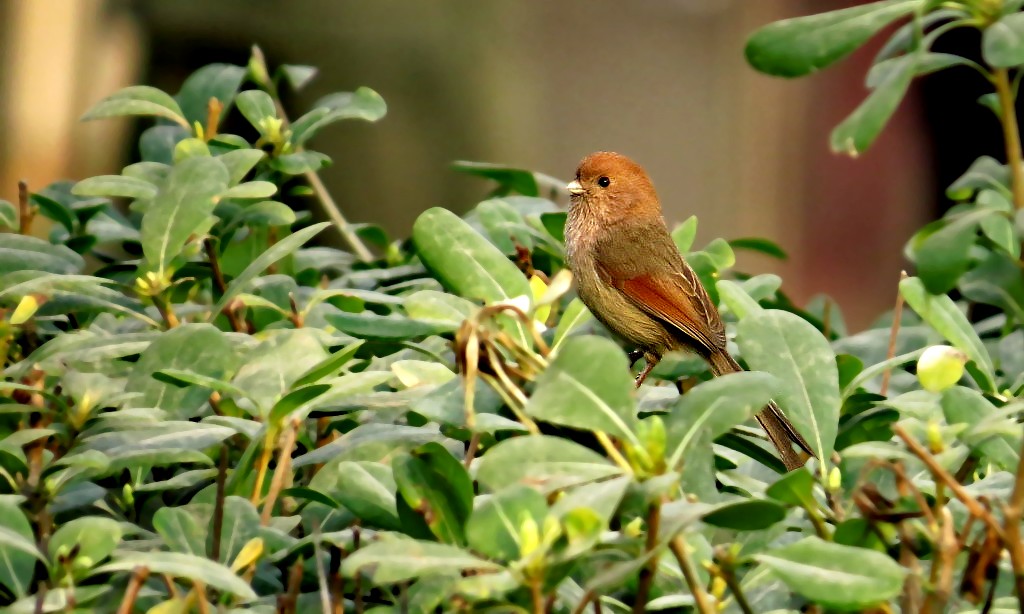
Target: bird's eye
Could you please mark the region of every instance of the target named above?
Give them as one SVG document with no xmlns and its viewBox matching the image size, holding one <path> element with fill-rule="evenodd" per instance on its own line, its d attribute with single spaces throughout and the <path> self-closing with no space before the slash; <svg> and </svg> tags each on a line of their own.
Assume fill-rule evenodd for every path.
<svg viewBox="0 0 1024 614">
<path fill-rule="evenodd" d="M 600 187 L 605 188 L 609 186 L 611 182 L 609 178 L 607 176 L 603 176 L 598 179 L 597 183 Z"/>
</svg>

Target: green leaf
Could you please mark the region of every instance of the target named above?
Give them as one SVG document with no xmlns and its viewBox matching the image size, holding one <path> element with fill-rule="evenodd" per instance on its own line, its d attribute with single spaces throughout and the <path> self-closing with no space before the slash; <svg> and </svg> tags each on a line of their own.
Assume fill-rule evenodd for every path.
<svg viewBox="0 0 1024 614">
<path fill-rule="evenodd" d="M 816 537 L 808 537 L 792 544 L 754 557 L 769 569 L 793 591 L 827 607 L 845 610 L 859 610 L 895 597 L 901 591 L 906 570 L 884 553 L 826 542 Z"/>
<path fill-rule="evenodd" d="M 214 320 L 230 302 L 241 291 L 264 270 L 272 264 L 294 252 L 314 236 L 330 224 L 329 222 L 322 222 L 297 231 L 276 243 L 253 260 L 229 285 L 227 290 L 211 311 L 210 321 Z"/>
<path fill-rule="evenodd" d="M 680 252 L 684 254 L 688 253 L 692 246 L 696 236 L 698 224 L 698 218 L 692 214 L 689 218 L 675 228 L 671 233 L 674 242 Z"/>
<path fill-rule="evenodd" d="M 999 248 L 1015 259 L 1019 259 L 1021 255 L 1021 241 L 1016 234 L 1009 216 L 998 214 L 993 215 L 989 215 L 981 219 L 981 229 L 985 236 L 987 237 Z"/>
<path fill-rule="evenodd" d="M 186 128 L 190 127 L 188 122 L 184 117 L 178 104 L 171 96 L 156 88 L 148 86 L 130 86 L 98 102 L 89 112 L 82 116 L 81 120 L 88 120 L 118 116 L 137 115 L 144 115 L 162 117 L 175 122 Z"/>
<path fill-rule="evenodd" d="M 171 260 L 179 255 L 191 236 L 203 228 L 214 209 L 216 196 L 226 189 L 228 180 L 227 169 L 215 158 L 192 158 L 174 166 L 163 184 L 159 188 L 150 208 L 143 218 L 141 232 L 142 248 L 149 263 L 159 274 L 164 275 Z"/>
<path fill-rule="evenodd" d="M 737 341 L 744 357 L 752 369 L 771 373 L 781 380 L 781 389 L 775 399 L 795 427 L 806 439 L 822 464 L 822 472 L 826 471 L 827 462 L 833 450 L 841 406 L 835 355 L 828 342 L 812 324 L 792 313 L 774 310 L 766 310 L 740 321 L 737 330 Z"/>
<path fill-rule="evenodd" d="M 157 187 L 152 183 L 142 179 L 120 175 L 103 175 L 88 178 L 77 183 L 72 190 L 72 194 L 79 196 L 120 197 L 146 199 L 153 198 L 157 193 Z"/>
<path fill-rule="evenodd" d="M 18 228 L 18 212 L 16 207 L 8 201 L 4 200 L 0 200 L 0 228 L 4 228 L 14 230 Z"/>
<path fill-rule="evenodd" d="M 508 255 L 515 255 L 518 247 L 533 251 L 533 230 L 528 226 L 521 213 L 512 205 L 500 198 L 485 200 L 476 206 L 476 214 L 492 242 L 504 253 Z"/>
<path fill-rule="evenodd" d="M 237 362 L 232 346 L 221 331 L 208 324 L 186 324 L 163 333 L 153 341 L 141 355 L 126 382 L 125 389 L 129 392 L 136 392 L 141 394 L 129 404 L 134 407 L 157 407 L 167 410 L 173 417 L 182 418 L 193 415 L 209 398 L 209 390 L 197 387 L 182 388 L 156 380 L 151 376 L 158 371 L 169 369 L 185 370 L 217 379 L 223 379 L 233 371 Z"/>
<path fill-rule="evenodd" d="M 671 412 L 664 417 L 667 429 L 668 467 L 677 470 L 685 461 L 687 454 L 692 451 L 691 446 L 697 442 L 700 435 L 705 434 L 711 439 L 717 438 L 762 410 L 781 386 L 781 382 L 768 373 L 742 372 L 718 377 L 699 384 L 680 397 Z"/>
<path fill-rule="evenodd" d="M 0 244 L 0 275 L 18 271 L 34 270 L 66 275 L 79 272 L 85 267 L 85 261 L 81 256 L 65 246 L 52 244 L 36 237 L 7 233 Z"/>
<path fill-rule="evenodd" d="M 998 306 L 1020 321 L 1024 321 L 1024 279 L 1016 259 L 1002 252 L 988 252 L 982 260 L 962 277 L 958 286 L 965 298 L 982 303 Z"/>
<path fill-rule="evenodd" d="M 216 63 L 201 67 L 190 75 L 183 84 L 176 98 L 189 125 L 198 122 L 208 130 L 208 106 L 210 98 L 216 98 L 222 105 L 221 118 L 228 111 L 245 77 L 246 68 L 229 64 Z"/>
<path fill-rule="evenodd" d="M 231 222 L 254 226 L 290 226 L 295 223 L 297 216 L 292 208 L 278 201 L 267 200 L 244 207 Z"/>
<path fill-rule="evenodd" d="M 904 97 L 915 74 L 918 59 L 916 54 L 903 56 L 891 61 L 895 64 L 864 102 L 850 115 L 834 129 L 830 137 L 830 146 L 835 153 L 846 153 L 852 157 L 856 157 L 867 150 L 887 123 Z"/>
<path fill-rule="evenodd" d="M 125 552 L 115 553 L 114 561 L 93 570 L 93 575 L 100 575 L 113 572 L 131 572 L 137 567 L 144 567 L 154 574 L 165 574 L 173 577 L 199 581 L 210 587 L 238 596 L 244 602 L 253 601 L 258 597 L 246 581 L 240 578 L 227 567 L 203 557 L 180 553 L 162 552 Z"/>
<path fill-rule="evenodd" d="M 278 70 L 284 77 L 293 90 L 297 91 L 301 89 L 313 79 L 317 75 L 318 71 L 316 67 L 304 65 L 291 65 L 285 64 L 279 66 Z"/>
<path fill-rule="evenodd" d="M 229 185 L 235 185 L 242 181 L 247 174 L 266 156 L 266 153 L 257 149 L 244 148 L 226 152 L 216 157 L 225 165 L 229 173 Z"/>
<path fill-rule="evenodd" d="M 227 496 L 224 501 L 224 513 L 219 552 L 221 563 L 230 564 L 236 557 L 249 540 L 257 536 L 260 523 L 260 516 L 254 505 L 246 498 L 235 496 Z M 212 550 L 212 542 L 213 536 L 212 531 L 208 534 L 207 545 L 208 550 Z"/>
<path fill-rule="evenodd" d="M 251 181 L 232 186 L 220 194 L 220 198 L 256 199 L 257 198 L 268 198 L 277 192 L 277 186 L 271 182 L 263 181 Z"/>
<path fill-rule="evenodd" d="M 576 330 L 592 320 L 593 316 L 583 302 L 575 297 L 566 308 L 558 322 L 553 339 L 551 348 L 553 352 L 558 349 L 563 342 Z"/>
<path fill-rule="evenodd" d="M 28 593 L 37 560 L 43 560 L 35 545 L 31 525 L 18 505 L 9 499 L 0 499 L 0 583 L 6 587 L 17 597 L 25 597 Z"/>
<path fill-rule="evenodd" d="M 542 526 L 548 510 L 544 496 L 534 489 L 527 486 L 517 485 L 502 490 L 492 496 L 488 497 L 476 506 L 466 525 L 466 533 L 469 546 L 474 550 L 491 558 L 508 562 L 516 560 L 522 556 L 520 540 L 520 526 L 525 516 L 531 518 L 538 526 Z"/>
<path fill-rule="evenodd" d="M 969 427 L 957 433 L 957 437 L 970 448 L 981 452 L 989 460 L 1005 471 L 1015 471 L 1018 463 L 1021 436 L 1018 432 L 1015 436 L 1007 434 L 978 433 L 978 426 L 999 411 L 981 393 L 961 386 L 955 386 L 943 391 L 941 403 L 946 422 L 951 425 L 964 425 Z M 1010 432 L 1020 430 L 1016 423 L 1007 421 Z"/>
<path fill-rule="evenodd" d="M 826 67 L 849 55 L 891 22 L 911 13 L 921 4 L 921 0 L 885 0 L 855 7 L 779 21 L 761 28 L 748 41 L 745 51 L 747 60 L 755 69 L 774 76 L 795 77 L 806 75 Z"/>
<path fill-rule="evenodd" d="M 720 298 L 723 304 L 738 317 L 742 319 L 750 315 L 763 311 L 763 308 L 745 291 L 741 285 L 729 280 L 723 280 L 716 281 L 716 286 L 718 290 Z"/>
<path fill-rule="evenodd" d="M 207 531 L 205 522 L 201 524 L 200 519 L 195 512 L 195 505 L 184 507 L 162 507 L 156 511 L 153 517 L 153 525 L 155 530 L 163 539 L 166 545 L 174 551 L 201 557 L 207 556 L 205 546 Z"/>
<path fill-rule="evenodd" d="M 74 519 L 60 526 L 50 539 L 48 546 L 52 567 L 58 568 L 58 557 L 68 557 L 74 548 L 77 552 L 72 561 L 72 565 L 77 577 L 81 571 L 88 570 L 108 557 L 121 541 L 122 535 L 121 525 L 115 520 L 100 516 L 87 516 Z"/>
<path fill-rule="evenodd" d="M 325 492 L 363 521 L 365 525 L 386 530 L 400 530 L 402 526 L 398 513 L 396 500 L 397 488 L 391 467 L 382 463 L 359 461 L 344 461 L 327 465 L 321 469 L 310 483 L 311 487 Z"/>
<path fill-rule="evenodd" d="M 315 383 L 323 379 L 337 374 L 355 355 L 365 342 L 364 340 L 358 340 L 335 352 L 305 373 L 295 382 L 294 386 L 303 386 L 309 384 Z"/>
<path fill-rule="evenodd" d="M 393 584 L 421 577 L 444 575 L 472 570 L 480 572 L 492 572 L 502 570 L 501 566 L 477 557 L 462 549 L 451 545 L 405 539 L 376 541 L 344 558 L 341 569 L 342 576 L 351 578 L 361 571 L 368 574 L 370 581 L 379 585 Z"/>
<path fill-rule="evenodd" d="M 1011 68 L 1024 64 L 1024 13 L 1013 13 L 1004 16 L 984 29 L 982 39 L 982 54 L 987 64 L 995 68 Z"/>
<path fill-rule="evenodd" d="M 30 194 L 30 203 L 36 205 L 41 213 L 46 217 L 59 223 L 66 229 L 68 233 L 74 233 L 75 227 L 75 221 L 70 206 L 41 194 Z"/>
<path fill-rule="evenodd" d="M 774 501 L 752 498 L 739 500 L 718 506 L 703 516 L 703 521 L 713 526 L 740 531 L 752 531 L 763 530 L 784 519 L 786 515 L 786 509 Z"/>
<path fill-rule="evenodd" d="M 1008 167 L 989 156 L 981 156 L 974 161 L 965 173 L 950 185 L 946 192 L 946 196 L 953 200 L 967 200 L 977 190 L 990 189 L 997 194 L 1009 195 L 1010 173 Z"/>
<path fill-rule="evenodd" d="M 319 152 L 307 151 L 300 152 L 274 157 L 270 159 L 269 166 L 275 170 L 288 175 L 298 175 L 310 172 L 316 172 L 323 168 L 327 167 L 331 161 L 329 157 Z"/>
<path fill-rule="evenodd" d="M 279 424 L 293 413 L 329 390 L 331 386 L 324 384 L 311 384 L 304 386 L 298 387 L 291 391 L 274 404 L 267 419 L 268 423 L 274 425 Z M 301 414 L 308 414 L 308 408 Z"/>
<path fill-rule="evenodd" d="M 519 269 L 491 243 L 475 231 L 464 221 L 449 211 L 441 208 L 432 208 L 420 215 L 413 226 L 413 239 L 418 255 L 428 269 L 445 287 L 464 298 L 482 300 L 490 303 L 504 301 L 521 296 L 532 296 L 528 281 Z M 520 322 L 511 322 L 507 328 L 520 343 L 530 346 L 530 339 Z"/>
<path fill-rule="evenodd" d="M 765 494 L 773 499 L 793 506 L 814 508 L 818 505 L 813 496 L 815 479 L 806 468 L 802 467 L 787 473 L 766 489 Z"/>
<path fill-rule="evenodd" d="M 374 122 L 382 118 L 386 113 L 386 103 L 378 93 L 367 87 L 360 87 L 353 93 L 346 92 L 333 94 L 325 97 L 315 103 L 314 108 L 298 119 L 292 125 L 292 142 L 299 147 L 327 125 L 345 119 L 360 119 L 365 121 Z"/>
<path fill-rule="evenodd" d="M 174 161 L 174 153 L 177 143 L 191 136 L 191 132 L 179 125 L 157 125 L 145 130 L 139 140 L 139 149 L 143 161 L 171 165 Z"/>
<path fill-rule="evenodd" d="M 524 409 L 527 414 L 542 420 L 583 430 L 603 431 L 638 448 L 642 446 L 634 431 L 637 420 L 632 381 L 625 356 L 619 347 L 609 339 L 593 336 L 568 339 L 548 367 L 537 380 L 537 387 Z"/>
<path fill-rule="evenodd" d="M 464 527 L 472 509 L 472 486 L 464 468 L 453 456 L 437 443 L 429 443 L 410 454 L 397 456 L 392 462 L 394 477 L 398 490 L 410 509 L 422 516 L 432 533 L 442 542 L 451 544 L 464 545 L 466 541 Z"/>
<path fill-rule="evenodd" d="M 620 475 L 622 471 L 596 452 L 566 439 L 550 436 L 539 435 L 514 437 L 498 443 L 479 459 L 475 465 L 477 480 L 493 492 L 514 484 L 528 484 L 547 492 L 593 481 Z"/>
<path fill-rule="evenodd" d="M 453 162 L 453 170 L 497 181 L 500 187 L 497 194 L 502 195 L 512 191 L 525 196 L 540 196 L 538 183 L 534 173 L 521 169 L 498 164 L 463 161 Z"/>
<path fill-rule="evenodd" d="M 995 391 L 994 368 L 990 355 L 964 314 L 956 306 L 952 299 L 945 295 L 936 296 L 927 292 L 921 280 L 914 276 L 900 281 L 900 291 L 907 303 L 915 312 L 953 345 L 965 353 L 977 366 L 986 380 L 978 383 L 987 391 Z"/>
<path fill-rule="evenodd" d="M 949 222 L 939 221 L 927 225 L 912 238 L 908 247 L 911 257 L 917 266 L 920 279 L 931 294 L 944 294 L 954 287 L 970 264 L 969 251 L 975 243 L 979 222 L 988 217 L 993 217 L 992 211 L 978 210 L 958 217 Z"/>
<path fill-rule="evenodd" d="M 776 243 L 767 239 L 755 237 L 743 238 L 733 239 L 728 242 L 734 250 L 745 250 L 759 253 L 781 260 L 786 260 L 788 257 L 787 253 Z"/>
<path fill-rule="evenodd" d="M 260 125 L 261 121 L 266 118 L 276 118 L 277 114 L 276 107 L 272 98 L 265 92 L 261 90 L 247 90 L 238 94 L 236 98 L 236 104 L 239 110 L 246 119 L 255 127 L 262 132 Z"/>
<path fill-rule="evenodd" d="M 324 314 L 324 319 L 338 330 L 353 336 L 373 340 L 387 340 L 392 341 L 419 338 L 454 331 L 457 327 L 445 322 L 416 320 L 398 315 L 383 316 L 368 312 L 357 314 L 340 312 Z"/>
</svg>

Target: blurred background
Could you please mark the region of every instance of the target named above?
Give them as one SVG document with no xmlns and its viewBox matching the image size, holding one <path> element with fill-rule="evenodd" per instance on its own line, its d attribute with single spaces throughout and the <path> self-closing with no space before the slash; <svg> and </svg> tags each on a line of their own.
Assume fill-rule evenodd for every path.
<svg viewBox="0 0 1024 614">
<path fill-rule="evenodd" d="M 865 327 L 894 301 L 904 245 L 915 228 L 943 211 L 942 190 L 981 152 L 1003 158 L 996 118 L 974 102 L 985 86 L 973 72 L 952 70 L 920 82 L 878 142 L 857 161 L 828 151 L 828 131 L 864 99 L 863 79 L 881 39 L 838 65 L 808 79 L 785 81 L 756 74 L 743 60 L 743 46 L 750 32 L 773 20 L 857 4 L 855 0 L 492 0 L 485 2 L 397 0 L 0 0 L 0 198 L 14 201 L 18 178 L 37 190 L 56 179 L 115 173 L 134 155 L 137 126 L 130 121 L 78 123 L 78 117 L 101 98 L 128 84 L 147 83 L 174 93 L 190 72 L 213 61 L 245 65 L 252 43 L 260 44 L 270 63 L 312 64 L 320 68 L 318 79 L 286 102 L 296 116 L 321 95 L 365 85 L 379 92 L 388 103 L 388 114 L 380 123 L 342 122 L 322 132 L 311 145 L 335 160 L 321 175 L 350 221 L 379 223 L 397 237 L 406 236 L 418 212 L 437 205 L 464 211 L 489 193 L 489 183 L 449 170 L 454 159 L 510 164 L 569 179 L 580 157 L 594 150 L 617 150 L 646 166 L 660 193 L 670 226 L 695 213 L 700 218 L 699 245 L 717 237 L 763 236 L 778 242 L 791 256 L 783 263 L 740 254 L 739 269 L 782 274 L 786 290 L 799 302 L 823 292 L 837 299 L 853 331 Z M 978 45 L 969 36 L 943 43 L 969 55 Z"/>
</svg>

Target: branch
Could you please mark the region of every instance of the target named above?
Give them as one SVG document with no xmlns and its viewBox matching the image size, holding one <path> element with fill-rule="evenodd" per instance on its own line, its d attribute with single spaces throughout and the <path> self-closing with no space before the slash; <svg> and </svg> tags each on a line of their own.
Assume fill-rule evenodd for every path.
<svg viewBox="0 0 1024 614">
<path fill-rule="evenodd" d="M 650 557 L 645 566 L 641 569 L 639 583 L 633 609 L 633 614 L 641 614 L 645 612 L 650 590 L 657 571 L 658 561 L 658 555 L 651 553 L 657 548 L 661 514 L 661 500 L 656 500 L 649 508 L 646 520 L 647 530 L 645 549 L 645 554 Z"/>
<path fill-rule="evenodd" d="M 1007 70 L 1003 68 L 998 68 L 993 70 L 993 82 L 1000 102 L 1001 122 L 1003 129 L 1008 166 L 1010 167 L 1013 198 L 1016 209 L 1020 210 L 1024 209 L 1024 159 L 1015 108 L 1015 101 Z"/>
<path fill-rule="evenodd" d="M 694 598 L 697 610 L 702 614 L 717 614 L 717 609 L 713 606 L 711 598 L 701 584 L 699 578 L 687 551 L 687 547 L 681 536 L 677 536 L 670 541 L 669 546 L 679 565 L 689 589 Z"/>
<path fill-rule="evenodd" d="M 280 451 L 269 491 L 265 500 L 261 516 L 261 525 L 268 525 L 278 496 L 283 487 L 286 476 L 290 473 L 291 457 L 296 443 L 297 431 L 300 424 L 297 419 L 292 422 L 285 435 L 285 439 Z"/>
<path fill-rule="evenodd" d="M 19 235 L 30 235 L 35 212 L 30 204 L 28 186 L 26 181 L 20 180 L 18 183 L 19 223 Z"/>
<path fill-rule="evenodd" d="M 895 357 L 895 353 L 899 329 L 901 323 L 904 300 L 902 295 L 897 288 L 897 293 L 896 302 L 893 313 L 893 320 L 890 333 L 889 343 L 886 360 L 890 360 Z M 891 375 L 891 367 L 884 371 L 880 387 L 880 394 L 887 397 L 889 383 Z M 907 271 L 901 271 L 900 280 L 907 279 Z"/>
</svg>

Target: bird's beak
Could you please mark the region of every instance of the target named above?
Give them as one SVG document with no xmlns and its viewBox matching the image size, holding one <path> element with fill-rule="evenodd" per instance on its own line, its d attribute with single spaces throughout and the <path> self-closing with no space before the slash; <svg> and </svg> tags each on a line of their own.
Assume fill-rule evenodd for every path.
<svg viewBox="0 0 1024 614">
<path fill-rule="evenodd" d="M 585 191 L 578 181 L 573 181 L 567 184 L 566 188 L 571 196 L 575 196 L 583 194 Z"/>
</svg>

